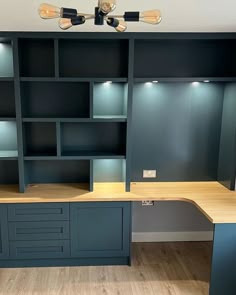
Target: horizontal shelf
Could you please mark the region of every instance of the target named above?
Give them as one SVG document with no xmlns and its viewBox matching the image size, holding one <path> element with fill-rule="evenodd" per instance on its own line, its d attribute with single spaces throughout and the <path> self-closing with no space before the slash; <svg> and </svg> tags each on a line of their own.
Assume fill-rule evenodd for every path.
<svg viewBox="0 0 236 295">
<path fill-rule="evenodd" d="M 118 78 L 111 78 L 107 77 L 101 78 L 93 78 L 89 77 L 79 78 L 74 78 L 54 77 L 22 77 L 21 76 L 20 81 L 25 82 L 99 82 L 105 82 L 110 81 L 116 83 L 121 83 L 128 82 L 128 78 L 122 78 L 124 77 Z"/>
<path fill-rule="evenodd" d="M 154 81 L 163 82 L 202 82 L 206 81 L 215 82 L 234 82 L 236 81 L 236 77 L 148 77 L 149 78 L 145 77 L 141 78 L 134 78 L 134 82 L 139 83 L 150 82 Z"/>
<path fill-rule="evenodd" d="M 103 159 L 125 159 L 125 156 L 123 155 L 119 155 L 102 153 L 98 153 L 86 152 L 79 154 L 75 152 L 62 153 L 64 154 L 61 156 L 26 156 L 25 155 L 24 160 L 28 161 L 37 160 L 37 161 L 44 160 L 52 161 L 53 160 L 84 160 Z"/>
<path fill-rule="evenodd" d="M 3 159 L 10 160 L 16 160 L 18 157 L 18 152 L 16 151 L 0 151 L 0 160 L 5 160 Z"/>
<path fill-rule="evenodd" d="M 97 116 L 99 117 L 91 118 L 23 118 L 22 121 L 25 122 L 51 122 L 58 123 L 56 122 L 66 123 L 74 123 L 72 122 L 79 123 L 84 123 L 89 122 L 87 123 L 106 122 L 126 122 L 127 120 L 128 119 L 124 116 Z"/>
<path fill-rule="evenodd" d="M 0 121 L 3 122 L 10 121 L 14 121 L 12 122 L 16 121 L 16 118 L 12 117 L 0 117 Z"/>
<path fill-rule="evenodd" d="M 0 77 L 0 83 L 1 81 L 6 82 L 13 82 L 14 81 L 14 77 Z"/>
</svg>

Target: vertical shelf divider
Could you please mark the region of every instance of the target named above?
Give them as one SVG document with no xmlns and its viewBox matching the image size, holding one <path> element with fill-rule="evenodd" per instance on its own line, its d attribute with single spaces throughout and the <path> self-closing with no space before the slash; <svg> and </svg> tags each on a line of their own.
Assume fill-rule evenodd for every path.
<svg viewBox="0 0 236 295">
<path fill-rule="evenodd" d="M 57 157 L 61 157 L 61 125 L 59 121 L 57 121 L 56 124 L 56 134 L 57 150 Z"/>
<path fill-rule="evenodd" d="M 18 39 L 14 37 L 13 42 L 13 50 L 14 72 L 14 77 L 15 99 L 16 115 L 17 131 L 18 153 L 18 158 L 19 180 L 19 189 L 20 193 L 24 193 L 25 191 L 25 174 L 23 144 L 22 119 L 21 100 L 20 81 L 19 60 L 19 56 Z"/>
<path fill-rule="evenodd" d="M 94 82 L 90 81 L 89 86 L 89 93 L 90 109 L 90 119 L 93 119 L 94 109 L 93 105 L 94 99 Z"/>
<path fill-rule="evenodd" d="M 92 192 L 94 191 L 94 176 L 93 178 L 94 174 L 94 170 L 92 169 L 94 169 L 93 165 L 93 161 L 91 158 L 90 163 L 90 178 L 89 187 L 89 191 Z"/>
<path fill-rule="evenodd" d="M 128 192 L 130 191 L 131 173 L 131 152 L 132 140 L 131 136 L 132 132 L 131 127 L 132 129 L 132 114 L 133 98 L 133 94 L 134 74 L 134 38 L 130 38 L 129 40 L 129 44 L 128 65 L 128 89 L 127 110 L 127 126 L 126 147 L 126 191 Z"/>
<path fill-rule="evenodd" d="M 54 56 L 55 72 L 55 77 L 58 78 L 59 78 L 59 41 L 58 39 L 54 39 Z"/>
</svg>

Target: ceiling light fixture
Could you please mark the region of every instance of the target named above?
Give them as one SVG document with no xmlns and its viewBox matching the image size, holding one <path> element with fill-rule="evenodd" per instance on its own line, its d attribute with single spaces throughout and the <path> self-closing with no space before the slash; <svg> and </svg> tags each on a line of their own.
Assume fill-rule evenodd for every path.
<svg viewBox="0 0 236 295">
<path fill-rule="evenodd" d="M 94 14 L 90 14 L 80 13 L 75 9 L 71 8 L 60 8 L 53 5 L 48 4 L 44 3 L 40 5 L 39 10 L 39 14 L 42 19 L 50 19 L 59 18 L 59 27 L 65 31 L 73 26 L 84 24 L 88 20 L 93 19 L 95 25 L 104 25 L 104 21 L 109 26 L 113 27 L 117 32 L 124 32 L 127 28 L 126 22 L 144 22 L 150 24 L 159 24 L 162 19 L 160 10 L 153 10 L 142 12 L 125 12 L 124 15 L 109 15 L 116 7 L 116 0 L 98 0 L 98 5 L 95 9 Z"/>
</svg>

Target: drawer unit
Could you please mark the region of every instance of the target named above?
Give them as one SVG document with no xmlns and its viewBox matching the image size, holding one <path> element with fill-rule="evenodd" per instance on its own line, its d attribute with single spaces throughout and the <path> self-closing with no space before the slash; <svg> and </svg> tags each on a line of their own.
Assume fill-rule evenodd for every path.
<svg viewBox="0 0 236 295">
<path fill-rule="evenodd" d="M 58 240 L 56 241 L 11 241 L 10 244 L 10 255 L 11 259 L 45 259 L 62 258 L 66 258 L 70 256 L 70 242 L 67 240 Z"/>
<path fill-rule="evenodd" d="M 14 241 L 47 240 L 59 240 L 63 239 L 66 240 L 70 238 L 69 227 L 69 221 L 43 221 L 39 222 L 35 221 L 37 222 L 10 222 L 9 225 L 9 240 Z"/>
<path fill-rule="evenodd" d="M 71 204 L 71 222 L 70 226 L 71 230 L 71 254 L 75 257 L 126 257 L 130 256 L 130 247 L 131 237 L 130 239 L 131 209 L 130 202 L 91 202 L 89 203 L 77 203 Z"/>
<path fill-rule="evenodd" d="M 8 205 L 8 221 L 58 221 L 69 220 L 69 204 L 67 203 L 37 203 L 33 204 L 14 204 Z"/>
</svg>

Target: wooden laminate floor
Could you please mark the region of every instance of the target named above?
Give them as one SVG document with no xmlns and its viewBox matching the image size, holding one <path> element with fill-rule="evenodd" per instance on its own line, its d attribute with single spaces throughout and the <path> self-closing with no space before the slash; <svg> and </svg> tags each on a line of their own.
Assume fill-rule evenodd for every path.
<svg viewBox="0 0 236 295">
<path fill-rule="evenodd" d="M 133 243 L 133 256 L 132 267 L 124 266 L 86 267 L 67 267 L 45 268 L 5 269 L 0 269 L 0 294 L 3 295 L 57 295 L 114 295 L 193 295 L 208 295 L 210 272 L 211 248 L 211 243 L 205 242 L 180 242 L 176 243 Z"/>
</svg>

